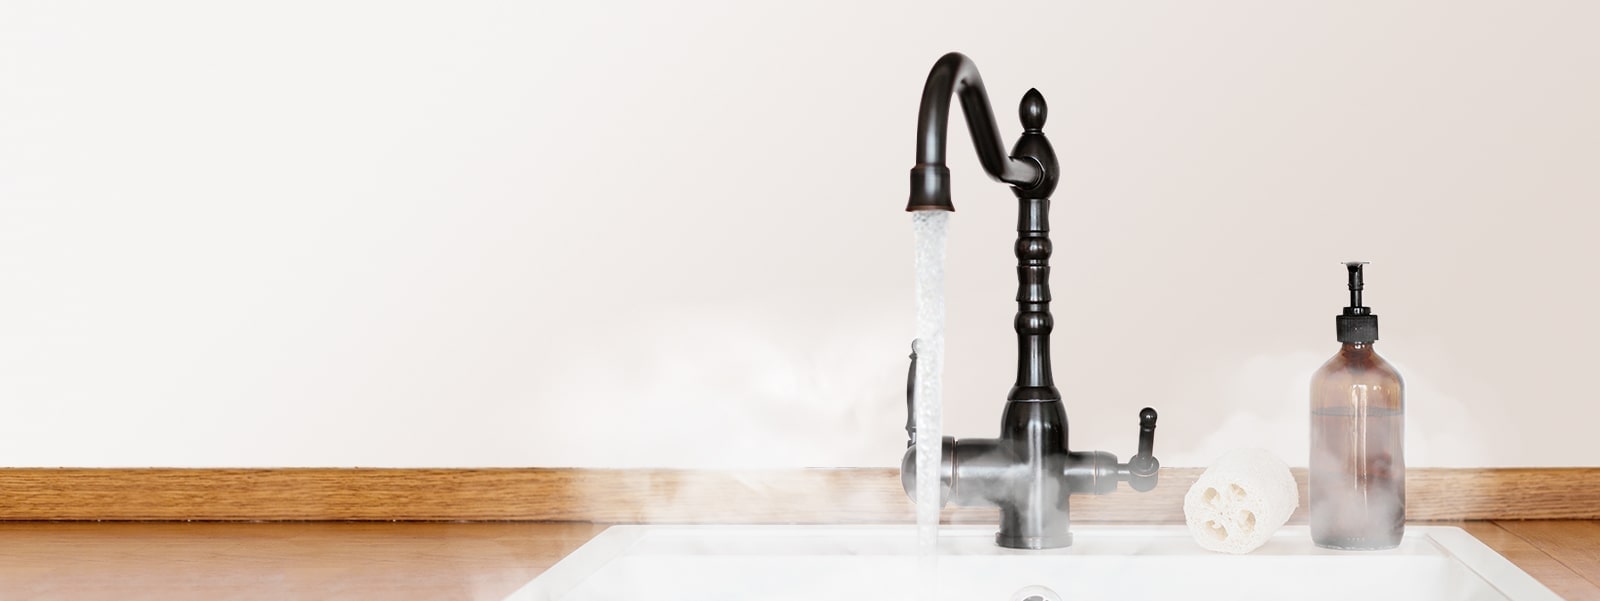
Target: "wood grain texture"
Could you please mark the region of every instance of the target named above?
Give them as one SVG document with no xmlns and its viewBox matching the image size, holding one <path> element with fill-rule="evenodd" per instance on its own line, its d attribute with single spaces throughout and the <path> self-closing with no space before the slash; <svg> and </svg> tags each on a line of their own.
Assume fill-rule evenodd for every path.
<svg viewBox="0 0 1600 601">
<path fill-rule="evenodd" d="M 1600 601 L 1600 588 L 1584 576 L 1554 558 L 1544 549 L 1529 542 L 1507 530 L 1502 525 L 1515 522 L 1491 522 L 1481 521 L 1453 524 L 1464 529 L 1565 599 Z M 1590 545 L 1600 546 L 1600 536 L 1587 541 Z M 1593 524 L 1593 522 L 1568 521 L 1555 523 L 1570 524 Z M 1591 575 L 1600 579 L 1600 572 Z"/>
<path fill-rule="evenodd" d="M 351 469 L 326 468 L 248 469 L 56 469 L 0 468 L 0 520 L 356 520 L 412 520 L 423 521 L 504 520 L 621 523 L 889 523 L 914 521 L 914 510 L 901 489 L 897 470 L 872 468 L 735 471 L 550 469 Z M 1516 468 L 1512 469 L 1411 469 L 1407 479 L 1407 518 L 1413 520 L 1600 519 L 1600 468 Z M 1182 522 L 1182 498 L 1202 469 L 1163 469 L 1159 487 L 1145 494 L 1123 489 L 1104 496 L 1077 495 L 1071 501 L 1075 522 Z M 994 509 L 948 508 L 944 518 L 951 523 L 993 522 Z M 1304 521 L 1305 472 L 1294 470 L 1301 486 L 1302 508 L 1290 520 Z"/>
<path fill-rule="evenodd" d="M 1546 553 L 1553 559 L 1574 572 L 1583 576 L 1594 589 L 1593 595 L 1585 598 L 1600 599 L 1600 523 L 1589 521 L 1541 521 L 1510 521 L 1496 522 L 1500 527 Z M 1577 596 L 1563 595 L 1570 599 Z"/>
<path fill-rule="evenodd" d="M 592 524 L 284 523 L 75 523 L 0 523 L 0 599 L 70 599 L 75 601 L 216 599 L 421 600 L 427 599 L 502 600 L 606 527 Z"/>
</svg>

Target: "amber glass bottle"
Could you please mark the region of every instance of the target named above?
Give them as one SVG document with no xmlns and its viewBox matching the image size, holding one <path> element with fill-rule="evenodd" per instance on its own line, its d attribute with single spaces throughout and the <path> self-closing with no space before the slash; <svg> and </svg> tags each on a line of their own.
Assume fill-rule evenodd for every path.
<svg viewBox="0 0 1600 601">
<path fill-rule="evenodd" d="M 1378 337 L 1377 318 L 1361 302 L 1363 263 L 1348 263 L 1351 303 L 1336 320 L 1341 350 L 1313 375 L 1311 386 L 1311 452 L 1309 466 L 1309 509 L 1313 541 L 1319 546 L 1338 549 L 1384 549 L 1398 546 L 1404 530 L 1404 397 L 1402 376 L 1372 348 Z"/>
</svg>

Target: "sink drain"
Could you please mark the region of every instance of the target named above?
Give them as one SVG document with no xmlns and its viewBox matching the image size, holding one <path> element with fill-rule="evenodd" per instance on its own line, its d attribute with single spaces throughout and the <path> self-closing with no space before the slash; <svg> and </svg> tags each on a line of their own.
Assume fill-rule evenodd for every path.
<svg viewBox="0 0 1600 601">
<path fill-rule="evenodd" d="M 1063 601 L 1063 598 L 1052 590 L 1046 587 L 1038 585 L 1033 585 L 1021 589 L 1015 593 L 1010 598 L 1011 601 Z"/>
</svg>

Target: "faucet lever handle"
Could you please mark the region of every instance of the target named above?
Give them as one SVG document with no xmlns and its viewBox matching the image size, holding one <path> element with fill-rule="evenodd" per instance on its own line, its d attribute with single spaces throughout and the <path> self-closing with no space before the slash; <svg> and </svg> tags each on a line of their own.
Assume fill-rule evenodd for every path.
<svg viewBox="0 0 1600 601">
<path fill-rule="evenodd" d="M 1137 456 L 1153 457 L 1153 442 L 1158 414 L 1153 408 L 1147 407 L 1140 412 L 1140 435 Z"/>
<path fill-rule="evenodd" d="M 906 389 L 907 417 L 905 427 L 908 437 L 907 447 L 914 447 L 916 439 L 916 404 L 915 400 L 918 353 L 917 352 L 920 345 L 920 339 L 914 339 L 911 344 L 910 365 L 908 371 Z"/>
<path fill-rule="evenodd" d="M 1140 412 L 1140 434 L 1137 454 L 1129 458 L 1127 465 L 1130 486 L 1136 490 L 1143 492 L 1153 489 L 1157 482 L 1160 464 L 1153 454 L 1154 436 L 1158 414 L 1153 408 L 1147 407 Z"/>
</svg>

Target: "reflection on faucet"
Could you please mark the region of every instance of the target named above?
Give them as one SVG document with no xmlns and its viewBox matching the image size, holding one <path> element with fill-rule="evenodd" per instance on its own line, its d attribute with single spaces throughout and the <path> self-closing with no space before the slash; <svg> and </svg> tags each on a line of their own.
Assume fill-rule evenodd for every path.
<svg viewBox="0 0 1600 601">
<path fill-rule="evenodd" d="M 1003 149 L 985 89 L 974 64 L 964 55 L 950 52 L 936 63 L 925 82 L 918 122 L 918 162 L 911 172 L 911 195 L 906 211 L 954 210 L 949 191 L 949 172 L 945 165 L 945 141 L 951 96 L 959 96 L 982 166 L 992 178 L 1010 184 L 1019 201 L 1018 239 L 1015 246 L 1019 284 L 1014 327 L 1018 337 L 1018 373 L 1002 415 L 1000 436 L 993 439 L 961 439 L 943 436 L 941 452 L 941 504 L 1000 507 L 1001 517 L 996 543 L 1007 548 L 1039 549 L 1071 546 L 1069 499 L 1072 493 L 1104 494 L 1113 491 L 1121 480 L 1142 493 L 1156 487 L 1160 462 L 1152 455 L 1157 413 L 1152 407 L 1140 411 L 1139 452 L 1121 465 L 1112 453 L 1069 451 L 1067 417 L 1051 372 L 1048 337 L 1053 328 L 1048 280 L 1051 249 L 1048 224 L 1049 198 L 1060 177 L 1052 146 L 1041 131 L 1048 113 L 1044 98 L 1037 90 L 1028 90 L 1020 104 L 1020 117 L 1025 131 L 1008 155 Z M 916 490 L 915 448 L 912 444 L 902 459 L 902 482 L 909 496 Z M 915 407 L 914 387 L 908 382 L 908 411 Z M 916 355 L 913 343 L 911 378 L 916 376 Z M 914 444 L 916 431 L 908 418 L 907 430 Z"/>
</svg>

